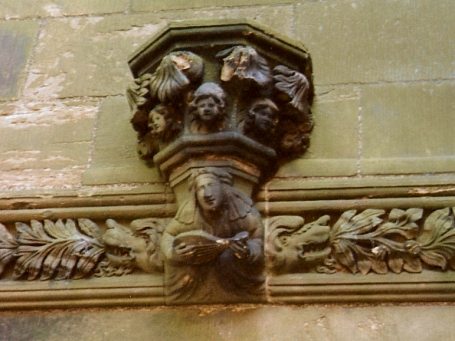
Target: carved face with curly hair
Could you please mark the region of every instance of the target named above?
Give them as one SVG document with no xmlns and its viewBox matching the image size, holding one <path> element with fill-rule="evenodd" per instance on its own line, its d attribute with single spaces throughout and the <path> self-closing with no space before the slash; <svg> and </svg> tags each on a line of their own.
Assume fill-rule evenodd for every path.
<svg viewBox="0 0 455 341">
<path fill-rule="evenodd" d="M 190 132 L 198 134 L 205 134 L 218 132 L 224 130 L 227 124 L 227 116 L 225 98 L 225 94 L 222 88 L 218 85 L 214 83 L 204 83 L 194 92 L 193 99 L 189 105 L 189 111 L 191 123 L 190 126 Z"/>
<path fill-rule="evenodd" d="M 277 106 L 270 99 L 262 98 L 255 101 L 248 112 L 247 116 L 245 119 L 245 128 L 248 132 L 257 129 L 259 134 L 271 132 L 269 131 L 276 126 L 277 122 L 276 118 L 278 110 Z"/>
<path fill-rule="evenodd" d="M 181 129 L 181 125 L 176 116 L 175 110 L 170 106 L 162 104 L 159 104 L 150 111 L 148 121 L 148 127 L 152 136 L 156 137 L 164 142 L 168 142 L 179 134 Z"/>
</svg>

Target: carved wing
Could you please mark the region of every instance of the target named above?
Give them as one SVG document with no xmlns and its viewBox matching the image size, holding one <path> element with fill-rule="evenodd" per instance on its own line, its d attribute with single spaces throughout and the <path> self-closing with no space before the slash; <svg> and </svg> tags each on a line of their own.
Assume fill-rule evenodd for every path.
<svg viewBox="0 0 455 341">
<path fill-rule="evenodd" d="M 278 65 L 273 69 L 274 74 L 273 78 L 275 81 L 275 88 L 282 92 L 288 96 L 290 100 L 290 104 L 294 107 L 301 113 L 305 116 L 308 116 L 310 107 L 308 101 L 308 97 L 310 86 L 310 84 L 306 76 L 298 72 L 287 67 L 282 65 Z"/>
</svg>

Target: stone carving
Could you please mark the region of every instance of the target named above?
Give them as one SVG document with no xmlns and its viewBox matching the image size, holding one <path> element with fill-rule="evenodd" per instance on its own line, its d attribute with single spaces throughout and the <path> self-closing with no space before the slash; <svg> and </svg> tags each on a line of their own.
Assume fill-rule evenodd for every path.
<svg viewBox="0 0 455 341">
<path fill-rule="evenodd" d="M 267 146 L 270 146 L 274 144 L 275 134 L 275 129 L 278 122 L 278 108 L 272 101 L 266 98 L 258 99 L 253 102 L 246 115 L 244 120 L 240 125 L 240 131 L 245 135 Z"/>
<path fill-rule="evenodd" d="M 313 94 L 309 55 L 291 43 L 270 37 L 267 42 L 275 44 L 276 50 L 262 47 L 265 41 L 252 39 L 252 45 L 246 43 L 254 34 L 246 34 L 243 28 L 227 25 L 223 30 L 234 30 L 241 39 L 220 35 L 214 31 L 212 38 L 216 43 L 210 46 L 196 33 L 200 27 L 189 33 L 198 43 L 189 43 L 186 34 L 177 51 L 170 49 L 175 37 L 160 37 L 158 42 L 167 52 L 159 57 L 145 47 L 129 63 L 136 78 L 126 91 L 133 117 L 131 122 L 138 135 L 139 154 L 147 162 L 156 166 L 174 191 L 178 207 L 177 214 L 166 227 L 160 244 L 164 262 L 166 299 L 171 302 L 230 302 L 263 300 L 264 294 L 264 271 L 263 228 L 261 218 L 251 198 L 255 186 L 276 171 L 277 165 L 303 153 L 309 145 L 309 134 L 313 126 L 310 108 Z M 147 272 L 143 265 L 137 261 L 137 265 Z M 206 36 L 207 32 L 203 27 L 201 33 Z"/>
<path fill-rule="evenodd" d="M 133 127 L 138 133 L 138 154 L 147 162 L 152 163 L 153 156 L 178 137 L 182 129 L 182 122 L 185 98 L 190 90 L 201 81 L 204 67 L 202 59 L 193 53 L 186 51 L 177 51 L 165 56 L 153 74 L 147 73 L 136 79 L 127 89 L 127 97 L 133 116 L 131 120 Z"/>
<path fill-rule="evenodd" d="M 126 89 L 132 113 L 131 123 L 138 134 L 139 155 L 148 163 L 157 167 L 174 192 L 178 208 L 177 214 L 165 228 L 161 243 L 164 265 L 166 298 L 171 303 L 261 301 L 264 296 L 264 270 L 263 227 L 260 215 L 253 205 L 252 194 L 260 182 L 275 173 L 278 164 L 298 156 L 307 149 L 313 124 L 310 108 L 313 94 L 310 59 L 303 47 L 272 37 L 265 39 L 263 30 L 245 31 L 243 26 L 227 25 L 219 32 L 214 29 L 211 34 L 202 26 L 187 30 L 185 36 L 179 36 L 181 30 L 167 37 L 165 33 L 148 47 L 141 48 L 129 63 L 136 80 Z M 137 262 L 137 266 L 147 271 L 146 262 Z M 227 31 L 236 32 L 232 36 L 226 35 Z M 177 35 L 183 41 L 175 42 Z M 263 46 L 267 42 L 275 46 Z"/>
<path fill-rule="evenodd" d="M 47 219 L 43 222 L 32 220 L 29 225 L 21 222 L 16 223 L 17 236 L 13 236 L 4 225 L 0 224 L 0 276 L 6 268 L 14 264 L 13 278 L 18 279 L 39 280 L 49 280 L 78 279 L 93 276 L 104 276 L 121 275 L 130 273 L 135 269 L 140 269 L 147 272 L 154 273 L 163 271 L 163 265 L 159 248 L 161 236 L 165 223 L 156 219 L 142 219 L 133 221 L 130 229 L 123 226 L 110 219 L 106 223 L 108 230 L 103 233 L 99 225 L 88 219 L 82 218 L 75 221 L 71 219 L 52 221 Z"/>
<path fill-rule="evenodd" d="M 269 220 L 269 233 L 267 243 L 267 251 L 271 270 L 274 274 L 305 272 L 346 272 L 366 274 L 372 272 L 379 274 L 408 272 L 415 273 L 421 272 L 425 268 L 431 270 L 455 270 L 455 229 L 454 216 L 455 208 L 448 208 L 437 210 L 428 215 L 421 227 L 417 223 L 424 214 L 422 209 L 412 208 L 407 210 L 395 209 L 390 211 L 387 218 L 383 218 L 386 211 L 378 209 L 368 209 L 360 213 L 353 210 L 344 212 L 333 226 L 328 225 L 330 217 L 326 215 L 311 223 L 304 224 L 304 218 L 297 216 L 282 216 L 274 217 Z"/>
<path fill-rule="evenodd" d="M 225 82 L 238 80 L 243 81 L 244 85 L 257 86 L 261 89 L 269 89 L 272 85 L 272 75 L 266 59 L 259 55 L 255 49 L 250 46 L 235 46 L 222 51 L 216 54 L 216 57 L 222 59 L 223 63 L 220 79 Z"/>
<path fill-rule="evenodd" d="M 162 257 L 160 249 L 161 237 L 167 221 L 151 218 L 133 220 L 129 228 L 111 219 L 106 220 L 107 229 L 101 239 L 104 244 L 106 258 L 104 262 L 99 265 L 97 275 L 120 275 L 131 272 L 135 269 L 140 269 L 148 273 L 162 273 L 164 270 Z"/>
<path fill-rule="evenodd" d="M 166 269 L 165 288 L 167 297 L 172 301 L 223 301 L 241 298 L 245 300 L 258 299 L 263 295 L 264 285 L 263 269 L 264 265 L 263 244 L 263 228 L 260 215 L 252 205 L 252 200 L 232 186 L 232 175 L 220 169 L 207 167 L 193 172 L 189 180 L 190 197 L 179 209 L 175 217 L 166 228 L 163 235 L 161 247 L 165 258 Z"/>
<path fill-rule="evenodd" d="M 228 122 L 225 99 L 226 95 L 221 87 L 214 83 L 203 83 L 195 92 L 192 100 L 189 104 L 190 128 L 190 132 L 194 134 L 208 134 L 223 131 L 226 129 Z"/>
<path fill-rule="evenodd" d="M 133 117 L 131 121 L 134 129 L 138 132 L 139 155 L 148 162 L 152 163 L 153 157 L 171 142 L 182 135 L 182 124 L 186 126 L 183 134 L 211 134 L 229 130 L 242 134 L 277 152 L 278 159 L 284 161 L 302 154 L 309 147 L 309 134 L 313 127 L 310 108 L 312 97 L 310 82 L 305 75 L 284 65 L 277 65 L 260 54 L 251 46 L 236 46 L 212 53 L 211 59 L 205 61 L 195 53 L 187 51 L 172 52 L 163 58 L 153 73 L 147 73 L 135 79 L 126 91 Z M 213 81 L 200 84 L 205 74 L 204 67 L 207 63 L 219 69 L 219 74 Z M 165 118 L 166 123 L 157 124 Z M 157 116 L 160 111 L 163 117 Z"/>
</svg>

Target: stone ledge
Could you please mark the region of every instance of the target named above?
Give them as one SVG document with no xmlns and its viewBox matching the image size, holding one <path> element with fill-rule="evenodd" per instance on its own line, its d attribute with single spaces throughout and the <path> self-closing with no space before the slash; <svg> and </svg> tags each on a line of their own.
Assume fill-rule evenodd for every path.
<svg viewBox="0 0 455 341">
<path fill-rule="evenodd" d="M 391 302 L 455 302 L 455 271 L 442 272 L 435 268 L 414 274 L 403 272 L 399 274 L 390 273 L 383 275 L 370 273 L 366 275 L 341 273 L 332 274 L 304 273 L 277 275 L 269 274 L 267 282 L 267 304 L 277 304 L 376 303 Z M 146 274 L 136 270 L 135 274 L 113 277 L 41 281 L 14 280 L 7 278 L 0 279 L 0 310 L 12 310 L 62 308 L 119 307 L 132 306 L 165 306 L 165 299 L 163 289 L 163 276 L 159 274 Z M 81 198 L 74 194 L 60 195 L 53 198 L 42 198 L 43 204 L 37 205 L 39 197 L 30 198 L 32 209 L 0 210 L 0 222 L 12 231 L 14 222 L 24 222 L 28 224 L 33 219 L 41 221 L 45 220 L 89 218 L 101 226 L 106 219 L 115 219 L 127 226 L 129 221 L 140 218 L 171 218 L 176 212 L 176 206 L 168 201 L 173 201 L 172 197 L 157 193 L 158 187 L 150 187 L 147 193 L 124 193 L 118 197 L 104 190 L 103 195 Z M 400 208 L 405 209 L 417 207 L 426 209 L 425 218 L 432 211 L 446 207 L 455 207 L 455 196 L 430 197 L 423 195 L 419 197 L 412 197 L 347 200 L 329 200 L 261 202 L 257 205 L 265 218 L 291 214 L 303 216 L 308 220 L 329 212 L 335 217 L 345 210 L 385 209 Z M 2 204 L 5 208 L 8 203 L 18 203 L 17 198 L 2 199 Z M 13 269 L 8 269 L 3 277 L 8 277 Z M 27 197 L 21 196 L 20 202 L 27 202 Z M 388 186 L 393 189 L 393 183 Z M 63 200 L 64 204 L 58 205 Z"/>
</svg>

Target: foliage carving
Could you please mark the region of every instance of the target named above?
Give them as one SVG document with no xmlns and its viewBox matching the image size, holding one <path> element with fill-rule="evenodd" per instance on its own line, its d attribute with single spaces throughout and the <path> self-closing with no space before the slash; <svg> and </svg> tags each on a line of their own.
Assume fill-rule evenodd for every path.
<svg viewBox="0 0 455 341">
<path fill-rule="evenodd" d="M 418 208 L 411 208 L 407 210 L 392 209 L 385 218 L 386 211 L 379 209 L 367 209 L 359 213 L 355 210 L 345 211 L 332 226 L 328 225 L 329 216 L 324 216 L 313 222 L 305 224 L 303 217 L 281 216 L 271 218 L 269 222 L 270 231 L 267 244 L 267 251 L 272 273 L 313 272 L 323 272 L 327 273 L 340 272 L 360 273 L 365 275 L 371 272 L 379 274 L 408 272 L 419 273 L 425 268 L 431 270 L 439 270 L 455 269 L 455 235 L 454 208 L 438 209 L 427 216 L 422 227 L 418 224 L 425 212 Z M 304 249 L 311 250 L 313 257 L 308 257 L 308 253 L 303 253 Z"/>
<path fill-rule="evenodd" d="M 16 223 L 16 236 L 12 235 L 4 225 L 0 224 L 0 275 L 4 274 L 4 270 L 9 266 L 13 266 L 13 279 L 42 280 L 57 280 L 86 278 L 93 275 L 98 276 L 124 275 L 135 270 L 140 270 L 152 273 L 163 271 L 163 264 L 160 255 L 159 247 L 164 225 L 159 219 L 139 219 L 131 222 L 131 228 L 127 228 L 111 219 L 106 220 L 107 229 L 105 232 L 92 220 L 81 218 L 75 221 L 71 219 L 54 221 L 48 220 L 41 221 L 33 220 L 28 224 L 21 222 Z M 125 253 L 129 255 L 122 258 Z"/>
</svg>

